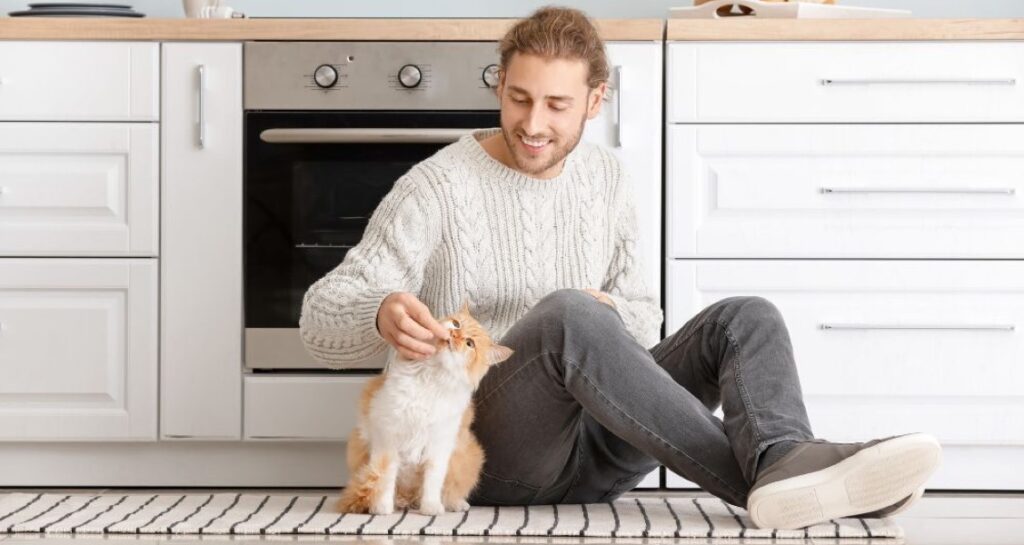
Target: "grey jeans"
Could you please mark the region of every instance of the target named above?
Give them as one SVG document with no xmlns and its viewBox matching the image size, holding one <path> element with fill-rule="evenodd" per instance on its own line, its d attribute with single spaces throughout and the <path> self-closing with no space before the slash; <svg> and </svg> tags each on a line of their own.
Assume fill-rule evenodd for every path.
<svg viewBox="0 0 1024 545">
<path fill-rule="evenodd" d="M 760 455 L 775 441 L 813 439 L 803 400 L 789 335 L 778 309 L 765 298 L 750 296 L 731 297 L 714 302 L 653 348 L 647 351 L 628 333 L 617 311 L 581 290 L 561 289 L 546 295 L 515 324 L 500 341 L 516 352 L 487 373 L 474 397 L 477 411 L 473 429 L 484 448 L 487 462 L 470 502 L 482 505 L 608 502 L 634 487 L 645 475 L 662 464 L 733 505 L 745 507 Z M 722 403 L 724 422 L 712 413 Z"/>
</svg>

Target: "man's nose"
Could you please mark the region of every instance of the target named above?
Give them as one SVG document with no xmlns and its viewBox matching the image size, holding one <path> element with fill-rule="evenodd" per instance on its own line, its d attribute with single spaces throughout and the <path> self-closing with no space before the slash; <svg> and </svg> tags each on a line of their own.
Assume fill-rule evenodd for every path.
<svg viewBox="0 0 1024 545">
<path fill-rule="evenodd" d="M 526 119 L 524 122 L 523 127 L 524 132 L 529 136 L 534 136 L 543 133 L 543 127 L 546 126 L 546 117 L 541 104 L 534 104 L 530 109 Z"/>
</svg>

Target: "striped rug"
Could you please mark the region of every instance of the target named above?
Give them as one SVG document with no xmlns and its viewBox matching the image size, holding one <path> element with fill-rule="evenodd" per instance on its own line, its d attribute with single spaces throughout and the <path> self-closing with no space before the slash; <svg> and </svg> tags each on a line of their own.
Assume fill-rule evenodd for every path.
<svg viewBox="0 0 1024 545">
<path fill-rule="evenodd" d="M 846 518 L 800 530 L 753 529 L 746 513 L 715 498 L 661 497 L 657 496 L 623 497 L 614 502 L 598 504 L 489 507 L 474 507 L 468 511 L 427 517 L 411 510 L 384 516 L 333 513 L 334 496 L 225 493 L 203 494 L 90 494 L 12 493 L 0 496 L 0 533 L 95 534 L 306 534 L 530 536 L 799 538 L 901 538 L 903 530 L 889 519 Z"/>
</svg>

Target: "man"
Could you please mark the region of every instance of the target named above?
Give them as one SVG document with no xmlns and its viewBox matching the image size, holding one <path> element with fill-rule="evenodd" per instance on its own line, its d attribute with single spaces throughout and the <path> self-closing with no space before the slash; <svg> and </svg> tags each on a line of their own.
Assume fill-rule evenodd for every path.
<svg viewBox="0 0 1024 545">
<path fill-rule="evenodd" d="M 730 297 L 708 306 L 677 331 L 658 343 L 662 314 L 644 277 L 637 247 L 637 226 L 628 178 L 610 151 L 580 141 L 585 122 L 598 116 L 609 76 L 604 46 L 589 20 L 578 10 L 544 8 L 514 26 L 500 43 L 500 128 L 478 131 L 439 151 L 402 176 L 374 213 L 363 238 L 338 267 L 312 286 L 305 296 L 300 326 L 308 350 L 327 365 L 338 366 L 374 355 L 390 346 L 411 360 L 431 354 L 449 335 L 432 316 L 454 313 L 464 296 L 473 301 L 472 313 L 515 354 L 487 374 L 477 393 L 475 431 L 488 457 L 472 502 L 481 504 L 584 503 L 614 500 L 661 463 L 731 504 L 747 508 L 758 527 L 797 528 L 844 516 L 883 516 L 910 505 L 938 464 L 941 450 L 932 436 L 915 434 L 864 443 L 834 444 L 812 437 L 787 330 L 776 306 L 759 296 Z M 722 403 L 724 422 L 712 413 Z"/>
</svg>

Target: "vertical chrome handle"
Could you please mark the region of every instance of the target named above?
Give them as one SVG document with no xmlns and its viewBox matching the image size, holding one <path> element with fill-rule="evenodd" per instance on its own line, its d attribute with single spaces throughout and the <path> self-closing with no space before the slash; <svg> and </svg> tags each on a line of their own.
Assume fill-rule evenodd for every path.
<svg viewBox="0 0 1024 545">
<path fill-rule="evenodd" d="M 614 147 L 622 147 L 622 121 L 623 119 L 621 111 L 622 107 L 622 68 L 620 64 L 613 67 L 613 75 L 615 82 L 616 108 L 614 143 Z"/>
<path fill-rule="evenodd" d="M 205 148 L 206 133 L 205 114 L 205 81 L 206 77 L 205 72 L 205 65 L 197 65 L 197 75 L 198 97 L 197 103 L 198 111 L 198 145 L 201 149 Z"/>
</svg>

